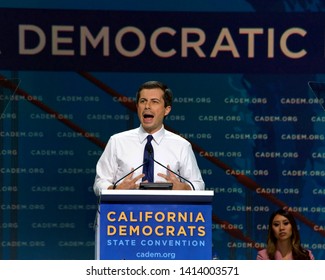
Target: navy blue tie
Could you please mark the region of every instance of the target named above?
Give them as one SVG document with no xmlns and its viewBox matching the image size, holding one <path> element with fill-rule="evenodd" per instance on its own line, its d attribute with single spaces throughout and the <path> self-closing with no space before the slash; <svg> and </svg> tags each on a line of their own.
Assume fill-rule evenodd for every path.
<svg viewBox="0 0 325 280">
<path fill-rule="evenodd" d="M 153 136 L 152 135 L 148 135 L 147 138 L 147 142 L 145 146 L 144 153 L 144 160 L 143 162 L 145 163 L 143 167 L 143 172 L 145 175 L 142 179 L 142 181 L 148 180 L 148 182 L 154 182 L 154 159 L 153 161 L 154 153 L 153 148 L 151 142 L 153 138 Z"/>
</svg>

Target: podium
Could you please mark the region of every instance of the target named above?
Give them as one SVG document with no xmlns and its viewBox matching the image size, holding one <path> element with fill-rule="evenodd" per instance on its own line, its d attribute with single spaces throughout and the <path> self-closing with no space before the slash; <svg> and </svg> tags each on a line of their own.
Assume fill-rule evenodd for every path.
<svg viewBox="0 0 325 280">
<path fill-rule="evenodd" d="M 167 190 L 103 190 L 100 197 L 96 229 L 95 258 L 99 260 L 196 260 L 212 259 L 212 209 L 213 191 L 189 191 Z"/>
</svg>

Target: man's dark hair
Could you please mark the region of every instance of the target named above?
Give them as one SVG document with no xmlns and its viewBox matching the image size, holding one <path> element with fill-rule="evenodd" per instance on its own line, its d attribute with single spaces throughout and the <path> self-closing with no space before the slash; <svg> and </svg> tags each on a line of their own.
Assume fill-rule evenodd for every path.
<svg viewBox="0 0 325 280">
<path fill-rule="evenodd" d="M 138 88 L 138 90 L 136 94 L 136 103 L 138 103 L 140 96 L 140 92 L 144 89 L 153 89 L 160 88 L 164 93 L 163 97 L 164 101 L 164 107 L 171 106 L 172 106 L 172 102 L 173 96 L 172 92 L 168 87 L 168 86 L 158 81 L 148 81 L 144 83 Z"/>
</svg>

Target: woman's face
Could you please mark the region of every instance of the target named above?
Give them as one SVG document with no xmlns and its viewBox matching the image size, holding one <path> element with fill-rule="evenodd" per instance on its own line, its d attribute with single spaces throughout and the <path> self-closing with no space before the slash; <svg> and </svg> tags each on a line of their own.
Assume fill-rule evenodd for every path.
<svg viewBox="0 0 325 280">
<path fill-rule="evenodd" d="M 285 217 L 281 215 L 276 215 L 273 220 L 272 224 L 272 228 L 274 235 L 275 236 L 277 240 L 286 240 L 291 238 L 292 234 L 292 226 L 288 219 Z"/>
</svg>

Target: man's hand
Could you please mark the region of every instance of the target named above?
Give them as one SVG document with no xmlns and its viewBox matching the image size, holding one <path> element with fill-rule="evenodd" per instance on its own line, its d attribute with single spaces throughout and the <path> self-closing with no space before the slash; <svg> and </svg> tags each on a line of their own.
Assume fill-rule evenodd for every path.
<svg viewBox="0 0 325 280">
<path fill-rule="evenodd" d="M 186 183 L 180 182 L 180 181 L 176 175 L 168 170 L 167 171 L 167 175 L 162 173 L 159 173 L 157 174 L 158 176 L 163 178 L 168 182 L 173 184 L 173 190 L 192 190 L 191 186 Z M 167 168 L 170 169 L 170 167 L 171 166 L 167 165 Z"/>
<path fill-rule="evenodd" d="M 139 188 L 139 184 L 136 183 L 137 181 L 145 176 L 145 174 L 141 174 L 133 178 L 133 174 L 135 173 L 131 173 L 118 185 L 117 185 L 115 189 L 137 189 Z M 135 169 L 133 168 L 130 170 L 132 171 Z"/>
</svg>

